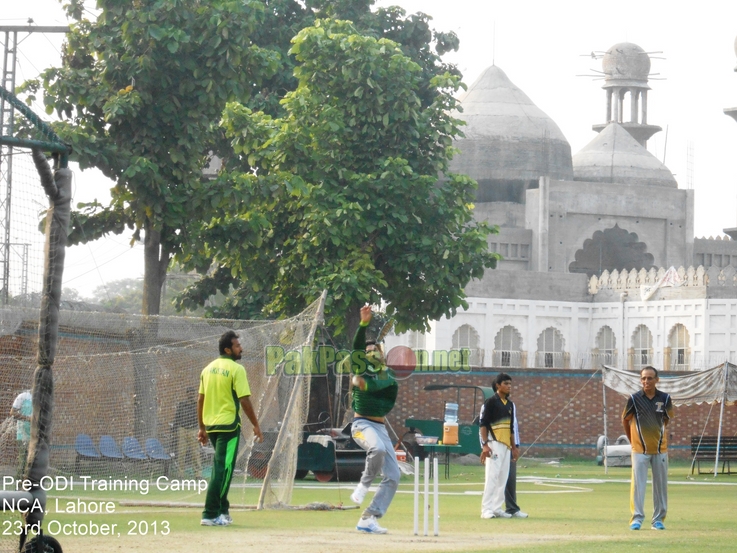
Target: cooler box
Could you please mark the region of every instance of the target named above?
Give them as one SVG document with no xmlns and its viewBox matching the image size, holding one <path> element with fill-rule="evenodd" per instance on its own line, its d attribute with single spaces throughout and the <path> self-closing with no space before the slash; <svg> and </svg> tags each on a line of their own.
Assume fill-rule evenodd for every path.
<svg viewBox="0 0 737 553">
<path fill-rule="evenodd" d="M 443 432 L 442 443 L 445 445 L 458 445 L 459 439 L 459 434 L 458 432 L 459 428 L 457 423 L 449 422 L 445 422 L 443 426 Z"/>
</svg>

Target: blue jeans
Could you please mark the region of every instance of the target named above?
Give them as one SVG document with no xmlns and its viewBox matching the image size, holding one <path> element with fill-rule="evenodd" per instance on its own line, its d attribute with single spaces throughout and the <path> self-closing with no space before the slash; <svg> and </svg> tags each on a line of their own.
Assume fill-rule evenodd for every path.
<svg viewBox="0 0 737 553">
<path fill-rule="evenodd" d="M 367 452 L 365 467 L 360 481 L 362 485 L 368 488 L 380 472 L 384 476 L 372 501 L 363 514 L 365 516 L 372 515 L 380 518 L 385 514 L 397 490 L 400 477 L 400 471 L 395 452 L 386 428 L 384 424 L 361 418 L 356 418 L 352 424 L 352 436 L 356 443 Z"/>
</svg>

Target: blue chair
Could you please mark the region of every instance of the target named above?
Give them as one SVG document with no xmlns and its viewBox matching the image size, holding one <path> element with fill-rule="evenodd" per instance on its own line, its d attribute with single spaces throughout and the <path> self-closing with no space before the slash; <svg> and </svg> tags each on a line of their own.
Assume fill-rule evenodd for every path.
<svg viewBox="0 0 737 553">
<path fill-rule="evenodd" d="M 98 464 L 102 457 L 100 453 L 95 446 L 91 437 L 87 434 L 77 434 L 75 441 L 75 450 L 76 454 L 75 463 L 75 473 L 80 475 L 79 466 L 80 462 L 85 460 Z"/>
<path fill-rule="evenodd" d="M 112 436 L 108 435 L 104 435 L 100 437 L 99 444 L 99 450 L 102 457 L 113 459 L 124 459 L 123 455 L 120 449 Z"/>
<path fill-rule="evenodd" d="M 140 461 L 148 461 L 148 456 L 144 452 L 138 440 L 134 437 L 126 437 L 123 441 L 122 450 L 124 457 L 128 459 Z"/>
<path fill-rule="evenodd" d="M 145 442 L 145 452 L 151 460 L 161 461 L 163 466 L 164 474 L 168 476 L 170 461 L 171 463 L 171 455 L 167 453 L 160 441 L 156 438 L 148 438 Z"/>
<path fill-rule="evenodd" d="M 102 457 L 106 459 L 110 459 L 119 462 L 121 470 L 125 468 L 123 464 L 124 457 L 120 449 L 112 436 L 108 435 L 104 435 L 100 437 L 99 444 L 99 450 Z"/>
</svg>

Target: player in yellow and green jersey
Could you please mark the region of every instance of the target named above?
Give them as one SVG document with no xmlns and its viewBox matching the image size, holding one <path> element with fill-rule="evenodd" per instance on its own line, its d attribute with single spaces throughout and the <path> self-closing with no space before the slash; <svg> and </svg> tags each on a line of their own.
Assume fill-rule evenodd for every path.
<svg viewBox="0 0 737 553">
<path fill-rule="evenodd" d="M 236 333 L 228 330 L 219 340 L 220 357 L 204 368 L 200 376 L 199 396 L 197 405 L 198 429 L 198 440 L 203 445 L 207 445 L 209 439 L 215 451 L 212 473 L 208 486 L 205 504 L 201 524 L 205 526 L 227 526 L 233 522 L 229 514 L 228 493 L 234 470 L 240 434 L 240 409 L 241 407 L 254 427 L 254 434 L 259 442 L 264 441 L 255 412 L 250 401 L 250 389 L 244 367 L 235 362 L 241 358 L 242 350 Z"/>
</svg>

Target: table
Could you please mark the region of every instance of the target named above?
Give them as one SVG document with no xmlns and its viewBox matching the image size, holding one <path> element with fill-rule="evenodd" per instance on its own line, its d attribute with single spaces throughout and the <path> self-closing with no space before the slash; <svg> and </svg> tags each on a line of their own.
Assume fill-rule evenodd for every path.
<svg viewBox="0 0 737 553">
<path fill-rule="evenodd" d="M 428 452 L 428 457 L 431 463 L 430 468 L 430 476 L 432 476 L 433 467 L 432 460 L 437 457 L 438 453 L 445 453 L 445 459 L 443 463 L 439 460 L 439 464 L 444 464 L 445 468 L 445 479 L 449 479 L 450 471 L 450 455 L 453 450 L 459 450 L 463 447 L 460 444 L 454 445 L 436 444 L 418 444 Z"/>
</svg>

